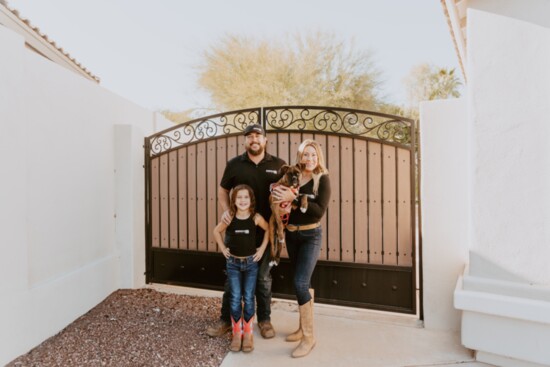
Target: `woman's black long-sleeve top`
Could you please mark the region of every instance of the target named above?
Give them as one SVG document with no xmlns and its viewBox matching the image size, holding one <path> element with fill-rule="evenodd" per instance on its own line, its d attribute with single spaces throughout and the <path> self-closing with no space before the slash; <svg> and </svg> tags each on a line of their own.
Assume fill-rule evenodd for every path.
<svg viewBox="0 0 550 367">
<path fill-rule="evenodd" d="M 308 210 L 304 213 L 301 212 L 299 202 L 297 209 L 291 211 L 288 224 L 301 225 L 311 224 L 319 222 L 325 213 L 330 199 L 331 191 L 329 176 L 325 174 L 320 177 L 319 186 L 317 191 L 317 195 L 313 196 L 313 178 L 308 183 L 301 187 L 300 186 L 299 194 L 305 194 L 312 195 L 308 197 Z"/>
</svg>

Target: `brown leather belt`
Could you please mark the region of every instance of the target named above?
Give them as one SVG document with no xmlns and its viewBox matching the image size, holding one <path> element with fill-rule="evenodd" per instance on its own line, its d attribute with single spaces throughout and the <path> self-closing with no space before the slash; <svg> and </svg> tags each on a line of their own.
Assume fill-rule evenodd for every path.
<svg viewBox="0 0 550 367">
<path fill-rule="evenodd" d="M 322 224 L 319 222 L 316 223 L 303 225 L 298 225 L 288 224 L 286 227 L 287 230 L 291 232 L 297 231 L 301 231 L 314 229 L 319 227 Z"/>
<path fill-rule="evenodd" d="M 250 256 L 254 256 L 253 255 L 245 256 L 238 256 L 232 255 L 230 254 L 229 256 L 234 258 L 237 259 L 241 259 L 239 260 L 246 259 Z"/>
</svg>

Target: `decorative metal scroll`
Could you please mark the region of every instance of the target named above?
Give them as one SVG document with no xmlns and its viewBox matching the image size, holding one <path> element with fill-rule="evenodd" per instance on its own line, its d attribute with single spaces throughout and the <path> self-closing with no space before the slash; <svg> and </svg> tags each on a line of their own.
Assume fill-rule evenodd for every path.
<svg viewBox="0 0 550 367">
<path fill-rule="evenodd" d="M 235 134 L 242 133 L 247 126 L 251 124 L 260 123 L 261 108 L 255 108 L 222 113 L 189 121 L 153 135 L 149 138 L 150 146 L 150 155 L 155 156 L 170 150 L 189 144 L 223 135 Z"/>
<path fill-rule="evenodd" d="M 149 138 L 150 156 L 155 156 L 180 147 L 190 144 L 224 135 L 233 135 L 242 133 L 248 125 L 256 123 L 262 124 L 268 131 L 276 131 L 280 130 L 293 131 L 319 132 L 359 136 L 407 146 L 411 145 L 411 135 L 413 120 L 397 116 L 367 111 L 339 108 L 311 106 L 275 106 L 277 107 L 256 108 L 233 111 L 212 115 L 189 121 L 153 135 Z"/>
<path fill-rule="evenodd" d="M 366 111 L 325 107 L 295 106 L 283 106 L 281 107 L 268 107 L 264 109 L 265 125 L 267 130 L 287 130 L 330 133 L 360 136 L 406 145 L 411 145 L 411 128 L 413 120 L 396 116 Z"/>
</svg>

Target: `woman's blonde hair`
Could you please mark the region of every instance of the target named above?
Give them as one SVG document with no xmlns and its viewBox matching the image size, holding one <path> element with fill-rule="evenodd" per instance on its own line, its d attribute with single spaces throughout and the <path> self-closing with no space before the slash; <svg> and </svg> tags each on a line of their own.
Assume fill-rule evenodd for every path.
<svg viewBox="0 0 550 367">
<path fill-rule="evenodd" d="M 325 174 L 328 174 L 328 169 L 326 168 L 324 156 L 323 152 L 318 142 L 311 139 L 307 139 L 302 142 L 298 148 L 296 159 L 296 164 L 298 165 L 301 163 L 304 152 L 306 148 L 310 146 L 314 148 L 316 152 L 318 162 L 317 166 L 313 171 L 313 178 L 314 184 L 313 191 L 315 195 L 318 189 L 320 177 Z"/>
</svg>

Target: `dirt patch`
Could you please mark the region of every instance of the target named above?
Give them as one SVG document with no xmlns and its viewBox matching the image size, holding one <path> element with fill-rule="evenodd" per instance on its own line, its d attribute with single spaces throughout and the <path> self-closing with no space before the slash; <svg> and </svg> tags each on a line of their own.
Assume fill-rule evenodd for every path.
<svg viewBox="0 0 550 367">
<path fill-rule="evenodd" d="M 230 337 L 210 338 L 205 332 L 207 326 L 216 321 L 221 305 L 220 298 L 200 297 L 164 293 L 149 289 L 138 290 L 119 290 L 113 293 L 102 302 L 87 313 L 76 320 L 56 335 L 48 339 L 29 352 L 11 362 L 6 366 L 176 366 L 219 366 L 229 349 Z"/>
</svg>

